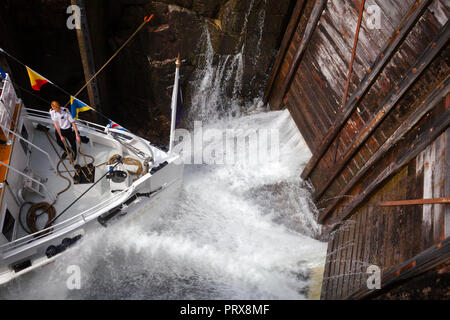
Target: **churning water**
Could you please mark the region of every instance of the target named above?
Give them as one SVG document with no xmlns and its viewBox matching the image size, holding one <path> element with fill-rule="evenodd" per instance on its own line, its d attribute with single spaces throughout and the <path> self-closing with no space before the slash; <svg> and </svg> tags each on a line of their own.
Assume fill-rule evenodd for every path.
<svg viewBox="0 0 450 320">
<path fill-rule="evenodd" d="M 280 129 L 280 161 L 254 165 L 244 164 L 213 166 L 204 165 L 186 166 L 183 188 L 178 199 L 156 219 L 151 218 L 154 212 L 148 212 L 139 223 L 116 224 L 107 229 L 100 229 L 99 233 L 87 236 L 80 245 L 74 248 L 54 263 L 22 277 L 2 288 L 1 298 L 42 299 L 289 299 L 303 299 L 310 283 L 309 271 L 323 264 L 326 248 L 325 244 L 313 239 L 320 229 L 315 220 L 315 215 L 310 206 L 309 194 L 298 177 L 308 157 L 308 150 L 287 111 L 262 113 L 220 122 L 221 126 L 227 127 L 264 128 L 271 127 Z M 68 291 L 66 284 L 68 277 L 67 268 L 72 265 L 79 266 L 82 274 L 81 290 Z"/>
<path fill-rule="evenodd" d="M 223 82 L 232 82 L 236 95 L 242 86 L 242 52 L 237 55 L 216 57 L 210 45 L 205 57 L 205 67 L 198 71 L 196 90 L 193 94 L 193 107 L 189 119 L 203 121 L 203 129 L 243 129 L 239 134 L 246 135 L 248 130 L 277 130 L 279 138 L 279 158 L 275 161 L 261 161 L 256 164 L 242 162 L 226 165 L 186 165 L 181 195 L 172 203 L 158 212 L 147 212 L 133 223 L 120 223 L 86 236 L 81 243 L 52 264 L 30 273 L 0 288 L 0 298 L 7 299 L 304 299 L 311 283 L 310 273 L 312 269 L 323 266 L 327 245 L 314 239 L 320 232 L 309 194 L 300 178 L 301 171 L 310 157 L 310 153 L 288 111 L 266 112 L 260 105 L 251 112 L 243 112 L 243 106 L 234 99 L 227 99 L 221 90 Z M 67 283 L 69 266 L 79 266 L 81 273 L 81 290 L 68 290 Z M 237 148 L 233 150 L 238 156 L 247 150 Z M 206 140 L 203 144 L 215 144 L 215 140 Z M 210 41 L 206 30 L 203 41 Z M 259 105 L 253 101 L 249 105 Z"/>
</svg>

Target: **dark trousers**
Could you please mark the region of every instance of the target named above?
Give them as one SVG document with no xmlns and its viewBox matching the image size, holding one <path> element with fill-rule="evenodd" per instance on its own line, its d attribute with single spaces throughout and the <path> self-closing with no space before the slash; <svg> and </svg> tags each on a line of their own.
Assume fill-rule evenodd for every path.
<svg viewBox="0 0 450 320">
<path fill-rule="evenodd" d="M 77 155 L 77 148 L 75 132 L 70 128 L 65 130 L 61 129 L 60 128 L 62 136 L 66 139 L 66 144 L 66 145 L 72 149 L 74 153 L 73 155 L 73 159 L 76 159 Z M 61 140 L 59 135 L 57 131 L 55 129 L 55 134 L 58 145 L 65 151 L 66 151 L 66 149 L 62 141 Z M 67 150 L 70 152 L 70 149 Z M 68 140 L 69 143 L 67 143 Z"/>
</svg>

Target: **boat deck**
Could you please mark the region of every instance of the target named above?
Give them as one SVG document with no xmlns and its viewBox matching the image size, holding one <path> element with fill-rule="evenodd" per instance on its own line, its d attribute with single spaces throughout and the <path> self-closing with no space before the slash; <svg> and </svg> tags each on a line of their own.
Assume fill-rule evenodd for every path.
<svg viewBox="0 0 450 320">
<path fill-rule="evenodd" d="M 44 178 L 48 179 L 45 185 L 52 194 L 56 195 L 68 186 L 68 181 L 62 178 L 55 172 L 46 155 L 41 152 L 33 150 L 31 158 L 30 166 L 34 173 Z M 70 208 L 57 222 L 61 222 L 70 218 L 98 204 L 100 199 L 104 201 L 115 196 L 110 191 L 108 180 L 103 180 L 96 185 L 79 201 Z M 123 156 L 130 156 L 126 154 L 122 154 L 122 150 L 113 148 L 109 146 L 96 142 L 81 145 L 84 153 L 95 158 L 94 167 L 107 161 L 115 154 L 120 154 Z M 70 189 L 60 195 L 57 200 L 54 206 L 58 215 L 64 210 L 76 199 L 92 186 L 92 184 L 81 184 L 75 185 L 72 180 Z M 33 143 L 49 153 L 55 164 L 58 164 L 59 159 L 49 142 L 45 133 L 36 129 Z M 24 196 L 25 200 L 36 203 L 46 201 L 48 201 L 38 194 L 25 191 Z M 107 166 L 102 166 L 95 169 L 95 182 L 107 172 Z M 44 215 L 38 219 L 37 224 L 39 228 L 43 228 L 47 220 L 47 216 Z M 28 234 L 20 226 L 17 231 L 17 238 L 20 238 Z M 84 157 L 79 153 L 76 163 L 85 167 Z M 69 174 L 61 163 L 59 168 L 63 175 L 69 178 Z M 73 175 L 73 169 L 68 159 L 63 162 Z M 24 221 L 25 213 L 29 206 L 23 208 L 22 221 Z M 52 140 L 59 153 L 62 154 L 61 148 Z M 54 133 L 52 129 L 48 134 L 54 138 Z M 86 157 L 87 164 L 92 160 Z M 130 166 L 130 170 L 135 170 L 135 167 Z"/>
</svg>

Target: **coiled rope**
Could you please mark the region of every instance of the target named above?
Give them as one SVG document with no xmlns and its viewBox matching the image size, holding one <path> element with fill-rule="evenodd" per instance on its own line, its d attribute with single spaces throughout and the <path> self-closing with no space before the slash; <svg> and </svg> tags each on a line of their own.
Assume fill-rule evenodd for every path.
<svg viewBox="0 0 450 320">
<path fill-rule="evenodd" d="M 52 141 L 52 138 L 49 134 L 47 130 L 41 129 L 46 135 L 51 146 L 57 155 L 59 159 L 59 161 L 56 167 L 57 172 L 58 176 L 59 176 L 68 182 L 67 187 L 59 192 L 56 197 L 55 201 L 53 203 L 43 202 L 38 203 L 30 202 L 26 202 L 21 205 L 19 212 L 19 220 L 20 224 L 24 231 L 31 235 L 40 231 L 37 226 L 37 221 L 42 215 L 47 214 L 48 219 L 44 228 L 45 229 L 51 226 L 50 222 L 54 220 L 56 216 L 56 210 L 54 206 L 56 203 L 60 195 L 68 191 L 72 184 L 72 180 L 63 175 L 60 169 L 60 166 L 62 163 L 67 173 L 71 176 L 69 170 L 65 164 L 64 160 L 60 157 L 58 152 Z M 28 210 L 25 218 L 27 227 L 27 229 L 24 225 L 22 221 L 22 214 L 23 208 L 27 205 L 32 205 Z M 72 151 L 65 143 L 66 154 L 69 155 L 69 159 L 71 164 L 76 171 L 69 149 Z M 81 146 L 80 148 L 80 152 L 83 156 L 86 163 L 86 157 L 90 158 L 94 161 L 94 157 L 85 154 L 81 152 Z"/>
<path fill-rule="evenodd" d="M 71 184 L 71 180 L 64 176 L 62 174 L 59 170 L 60 163 L 63 163 L 67 173 L 71 176 L 65 164 L 63 159 L 61 159 L 55 147 L 51 142 L 50 137 L 47 131 L 45 131 L 50 143 L 60 160 L 57 166 L 57 171 L 58 175 L 69 182 L 69 186 L 57 194 L 56 200 L 51 204 L 45 202 L 37 203 L 27 202 L 21 205 L 19 216 L 19 221 L 23 229 L 29 234 L 38 232 L 36 224 L 38 218 L 44 214 L 48 214 L 48 220 L 44 229 L 48 228 L 55 219 L 56 213 L 54 206 L 59 196 L 70 188 Z M 145 17 L 143 23 L 138 28 L 100 69 L 95 75 L 90 78 L 87 82 L 74 96 L 75 98 L 88 86 L 119 53 L 153 17 L 153 13 L 149 17 Z M 138 160 L 127 158 L 125 164 L 138 165 L 138 170 L 134 172 L 127 171 L 133 175 L 139 175 L 143 172 L 142 165 Z M 28 229 L 25 228 L 21 218 L 23 206 L 31 204 L 31 207 L 28 211 L 26 218 Z M 76 172 L 79 173 L 75 167 L 71 155 L 68 151 L 68 146 L 64 143 L 65 148 L 71 164 Z M 4 53 L 12 58 L 19 63 L 25 66 L 22 62 L 2 49 L 0 47 L 0 52 Z M 82 154 L 86 164 L 86 156 L 80 148 L 80 154 Z M 92 177 L 92 172 L 88 165 L 86 165 Z M 69 93 L 57 86 L 55 86 L 67 94 Z M 89 180 L 84 171 L 80 170 L 83 174 Z M 101 113 L 91 108 L 93 110 L 100 114 L 104 117 Z M 89 156 L 93 160 L 92 165 L 95 160 L 94 158 Z M 43 211 L 39 214 L 37 212 L 41 210 Z M 69 101 L 66 106 L 71 102 Z"/>
<path fill-rule="evenodd" d="M 124 164 L 136 166 L 138 167 L 136 171 L 127 170 L 127 172 L 131 175 L 135 175 L 139 177 L 142 173 L 143 171 L 143 167 L 142 163 L 138 160 L 133 158 L 125 158 L 122 160 L 123 164 Z M 117 158 L 122 156 L 118 155 L 120 154 L 115 154 L 107 161 L 96 166 L 96 167 L 100 167 L 104 165 L 111 165 L 115 163 Z"/>
<path fill-rule="evenodd" d="M 21 226 L 28 234 L 32 234 L 36 233 L 40 231 L 37 226 L 37 221 L 43 214 L 47 214 L 48 218 L 46 224 L 44 228 L 45 229 L 51 226 L 49 223 L 51 221 L 56 217 L 56 210 L 54 206 L 56 203 L 59 196 L 69 190 L 72 184 L 71 180 L 63 175 L 62 174 L 59 167 L 62 162 L 64 165 L 64 160 L 60 158 L 60 160 L 57 165 L 57 172 L 59 176 L 67 181 L 68 183 L 67 187 L 58 193 L 56 199 L 53 203 L 43 202 L 38 203 L 30 202 L 26 202 L 21 205 L 19 212 L 19 221 Z M 27 212 L 26 217 L 26 224 L 28 228 L 25 227 L 22 221 L 22 214 L 23 208 L 27 205 L 31 205 Z"/>
<path fill-rule="evenodd" d="M 33 234 L 40 231 L 37 226 L 37 221 L 43 214 L 47 214 L 48 219 L 44 228 L 45 229 L 50 227 L 56 216 L 56 210 L 54 206 L 56 203 L 59 196 L 69 190 L 72 184 L 71 179 L 67 178 L 60 170 L 60 165 L 63 164 L 67 173 L 71 176 L 69 171 L 65 164 L 63 159 L 59 156 L 57 149 L 51 141 L 51 137 L 47 131 L 43 130 L 48 138 L 50 144 L 58 156 L 59 160 L 56 168 L 58 176 L 66 180 L 68 183 L 67 187 L 58 193 L 56 199 L 53 203 L 43 202 L 38 203 L 28 202 L 23 203 L 19 212 L 19 222 L 23 229 L 29 234 Z M 121 161 L 125 164 L 137 166 L 137 171 L 126 170 L 131 175 L 140 176 L 144 170 L 142 164 L 139 160 L 132 158 L 125 158 Z M 107 161 L 95 167 L 99 167 L 107 164 L 111 165 L 117 162 L 121 157 L 119 154 L 115 154 Z M 90 158 L 94 163 L 95 158 L 89 155 L 83 153 L 81 146 L 80 145 L 79 152 L 83 155 L 86 166 L 91 174 L 93 173 L 87 164 L 86 158 Z M 31 205 L 26 214 L 26 221 L 27 229 L 24 225 L 21 218 L 23 209 L 26 205 Z M 66 151 L 70 158 L 71 165 L 74 166 L 69 152 L 71 149 L 65 144 Z M 80 170 L 83 173 L 84 175 L 84 171 Z"/>
</svg>

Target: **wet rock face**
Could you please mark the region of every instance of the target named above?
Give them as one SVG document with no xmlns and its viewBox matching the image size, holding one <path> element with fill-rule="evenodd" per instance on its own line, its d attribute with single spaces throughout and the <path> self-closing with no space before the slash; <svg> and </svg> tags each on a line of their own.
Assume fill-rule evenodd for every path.
<svg viewBox="0 0 450 320">
<path fill-rule="evenodd" d="M 137 111 L 135 116 L 141 120 L 145 114 L 151 120 L 164 118 L 168 119 L 170 115 L 170 107 L 174 70 L 174 60 L 179 52 L 184 61 L 181 68 L 182 86 L 186 107 L 189 108 L 190 97 L 194 84 L 193 74 L 201 62 L 201 57 L 207 48 L 201 40 L 206 30 L 209 32 L 213 49 L 217 55 L 234 55 L 242 52 L 244 59 L 244 70 L 242 99 L 249 99 L 259 96 L 263 90 L 292 9 L 293 1 L 287 0 L 169 0 L 155 1 L 121 0 L 116 3 L 116 11 L 118 22 L 115 32 L 108 39 L 112 48 L 118 48 L 136 27 L 145 15 L 151 12 L 155 14 L 154 18 L 135 41 L 125 51 L 119 58 L 120 62 L 115 66 L 116 74 L 122 74 L 115 92 L 120 92 L 120 97 L 128 96 L 128 102 L 124 101 L 122 105 L 128 105 L 127 110 L 133 108 Z M 156 120 L 151 122 L 149 131 L 155 132 Z M 129 81 L 132 77 L 136 81 Z"/>
<path fill-rule="evenodd" d="M 190 107 L 190 96 L 195 88 L 195 71 L 202 66 L 202 57 L 208 48 L 203 41 L 205 32 L 209 33 L 212 47 L 217 57 L 242 53 L 243 59 L 243 87 L 240 93 L 242 100 L 249 100 L 260 95 L 263 90 L 293 7 L 295 0 L 113 0 L 84 0 L 91 34 L 95 63 L 98 70 L 127 39 L 151 12 L 155 17 L 116 58 L 98 79 L 103 112 L 120 124 L 157 142 L 166 143 L 169 131 L 170 105 L 175 68 L 174 61 L 179 52 L 183 61 L 181 69 L 181 82 L 186 110 Z M 33 66 L 69 91 L 76 92 L 85 80 L 78 50 L 76 31 L 67 29 L 65 23 L 68 16 L 66 12 L 70 0 L 38 0 L 31 2 L 27 0 L 5 0 L 8 4 L 5 14 L 11 18 L 13 29 L 19 30 L 18 37 L 13 37 L 20 50 L 16 53 Z M 228 94 L 232 93 L 232 87 L 225 90 Z M 30 44 L 34 51 L 29 50 Z M 86 94 L 81 97 L 86 100 Z"/>
</svg>

